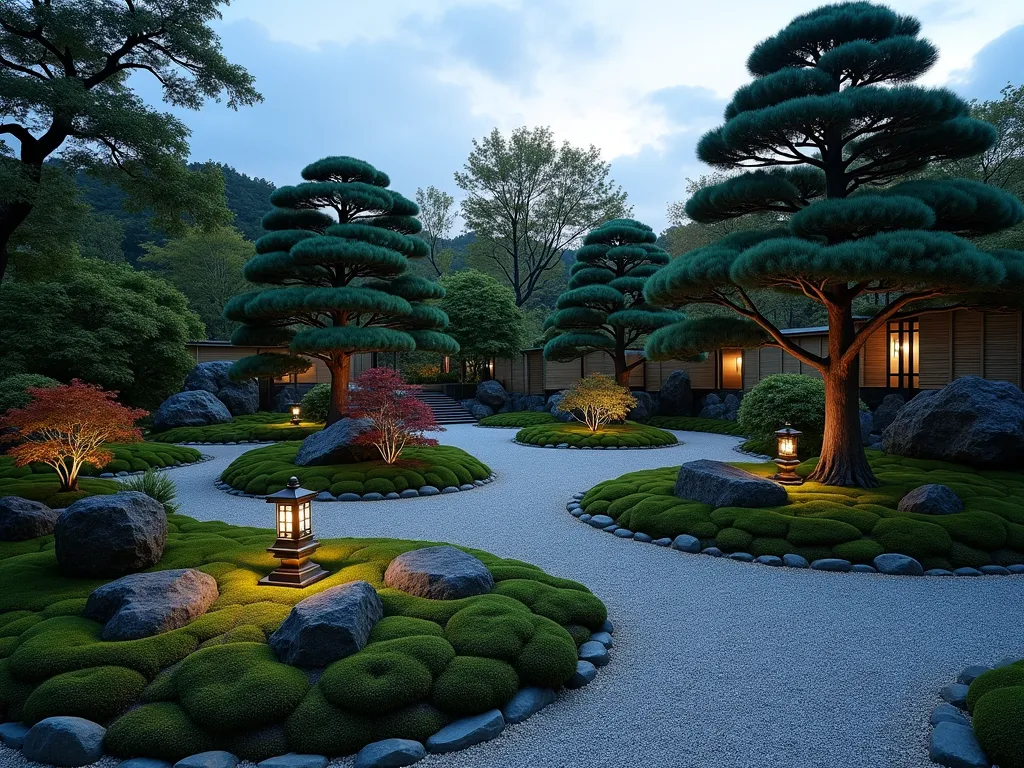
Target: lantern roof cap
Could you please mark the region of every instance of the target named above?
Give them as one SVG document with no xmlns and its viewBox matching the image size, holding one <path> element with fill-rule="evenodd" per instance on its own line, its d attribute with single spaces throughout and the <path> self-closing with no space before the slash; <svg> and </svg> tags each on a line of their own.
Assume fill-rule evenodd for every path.
<svg viewBox="0 0 1024 768">
<path fill-rule="evenodd" d="M 306 498 L 315 496 L 317 492 L 300 487 L 298 478 L 294 476 L 290 478 L 287 486 L 283 489 L 275 493 L 266 495 L 266 501 L 271 503 L 301 500 Z"/>
<path fill-rule="evenodd" d="M 784 427 L 776 431 L 774 435 L 781 436 L 798 436 L 804 434 L 798 430 L 794 428 L 787 422 Z"/>
</svg>

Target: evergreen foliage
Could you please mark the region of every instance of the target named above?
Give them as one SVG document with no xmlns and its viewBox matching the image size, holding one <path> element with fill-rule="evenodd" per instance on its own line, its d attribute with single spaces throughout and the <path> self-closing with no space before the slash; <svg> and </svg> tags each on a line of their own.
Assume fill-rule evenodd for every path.
<svg viewBox="0 0 1024 768">
<path fill-rule="evenodd" d="M 483 372 L 491 359 L 510 358 L 518 355 L 525 341 L 524 316 L 517 306 L 512 290 L 492 276 L 473 270 L 465 270 L 444 276 L 440 282 L 447 294 L 437 305 L 449 318 L 448 332 L 460 346 L 459 358 L 466 363 L 470 378 L 476 378 Z"/>
<path fill-rule="evenodd" d="M 458 353 L 458 344 L 444 333 L 449 319 L 427 301 L 445 296 L 441 286 L 410 273 L 408 260 L 425 257 L 429 249 L 425 241 L 415 236 L 421 229 L 416 204 L 389 189 L 389 177 L 364 161 L 341 156 L 324 158 L 303 168 L 304 183 L 278 188 L 270 198 L 275 207 L 262 219 L 266 234 L 256 242 L 257 255 L 247 262 L 243 273 L 250 282 L 274 286 L 236 296 L 225 306 L 225 318 L 243 323 L 231 337 L 236 345 L 289 345 L 289 354 L 263 353 L 240 360 L 231 374 L 239 379 L 259 375 L 284 375 L 309 368 L 308 356 L 322 360 L 332 373 L 329 424 L 346 415 L 352 355 L 359 352 L 410 352 L 417 349 L 450 354 Z"/>
<path fill-rule="evenodd" d="M 707 133 L 698 143 L 698 157 L 718 170 L 745 171 L 695 193 L 686 204 L 686 214 L 697 222 L 713 223 L 753 214 L 778 216 L 778 228 L 735 232 L 682 256 L 647 281 L 646 300 L 659 305 L 713 304 L 737 313 L 753 331 L 737 332 L 730 346 L 760 335 L 766 345 L 779 347 L 822 374 L 827 392 L 823 454 L 811 478 L 828 484 L 871 487 L 877 484 L 861 445 L 858 414 L 858 354 L 869 336 L 891 321 L 962 306 L 1017 307 L 1024 305 L 1024 252 L 1005 250 L 985 251 L 966 238 L 994 233 L 1024 220 L 1024 206 L 1002 189 L 969 180 L 904 179 L 933 163 L 969 157 L 987 151 L 997 139 L 995 128 L 970 116 L 970 106 L 950 91 L 912 85 L 936 60 L 937 50 L 919 35 L 919 22 L 868 2 L 845 2 L 805 13 L 753 49 L 747 65 L 755 81 L 739 89 L 725 111 L 725 124 Z M 830 327 L 828 352 L 820 355 L 803 349 L 774 325 L 757 304 L 755 290 L 802 294 L 822 305 Z M 713 323 L 698 328 L 696 319 L 655 331 L 647 345 L 649 357 L 669 358 L 724 344 L 722 328 Z M 885 297 L 870 321 L 854 325 L 853 302 L 863 296 Z"/>
<path fill-rule="evenodd" d="M 646 362 L 643 356 L 627 362 L 626 353 L 650 332 L 682 320 L 678 313 L 648 304 L 643 297 L 643 290 L 648 278 L 669 261 L 669 255 L 655 244 L 657 237 L 650 227 L 631 219 L 614 219 L 603 224 L 586 235 L 583 246 L 576 252 L 567 289 L 558 299 L 556 312 L 547 319 L 544 327 L 555 334 L 545 345 L 544 358 L 566 362 L 596 351 L 606 353 L 613 361 L 616 382 L 628 387 L 630 371 Z"/>
</svg>

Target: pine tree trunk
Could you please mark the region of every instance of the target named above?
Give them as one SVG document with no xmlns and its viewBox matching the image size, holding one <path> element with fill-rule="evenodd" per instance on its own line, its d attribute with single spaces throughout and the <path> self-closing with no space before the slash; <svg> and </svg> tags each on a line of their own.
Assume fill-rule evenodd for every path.
<svg viewBox="0 0 1024 768">
<path fill-rule="evenodd" d="M 328 365 L 331 375 L 331 393 L 330 404 L 327 421 L 328 426 L 338 421 L 347 415 L 348 386 L 351 373 L 351 354 L 340 354 L 340 359 L 332 360 Z"/>
<path fill-rule="evenodd" d="M 615 381 L 621 386 L 629 388 L 630 371 L 627 368 L 626 358 L 624 352 L 618 352 L 613 357 Z"/>
</svg>

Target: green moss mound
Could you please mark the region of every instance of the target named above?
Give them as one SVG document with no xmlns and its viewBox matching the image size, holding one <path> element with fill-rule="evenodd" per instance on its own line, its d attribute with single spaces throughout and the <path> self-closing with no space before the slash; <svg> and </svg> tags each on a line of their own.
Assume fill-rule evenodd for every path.
<svg viewBox="0 0 1024 768">
<path fill-rule="evenodd" d="M 727 552 L 744 551 L 756 555 L 796 553 L 813 560 L 831 556 L 869 565 L 878 554 L 895 551 L 919 559 L 925 568 L 1024 563 L 1024 473 L 982 471 L 949 463 L 884 455 L 870 450 L 867 457 L 882 486 L 871 489 L 832 487 L 814 483 L 787 487 L 789 502 L 783 506 L 759 509 L 717 508 L 673 495 L 678 466 L 633 472 L 591 487 L 580 503 L 585 513 L 610 515 L 620 526 L 658 538 L 690 534 Z M 928 483 L 942 483 L 954 489 L 964 501 L 964 512 L 953 515 L 931 516 L 899 512 L 898 502 L 909 490 Z M 737 465 L 763 477 L 775 472 L 774 463 Z M 815 459 L 800 465 L 797 472 L 805 477 L 813 468 Z"/>
<path fill-rule="evenodd" d="M 285 487 L 291 476 L 297 476 L 304 487 L 317 491 L 328 491 L 335 495 L 346 493 L 364 494 L 374 492 L 384 494 L 428 486 L 440 488 L 460 485 L 486 479 L 491 473 L 490 468 L 461 449 L 452 446 L 408 447 L 395 464 L 389 465 L 380 460 L 348 464 L 300 467 L 293 463 L 301 442 L 287 442 L 247 452 L 231 463 L 222 475 L 222 480 L 235 489 L 259 495 L 275 492 Z"/>
<path fill-rule="evenodd" d="M 200 442 L 219 443 L 253 441 L 262 442 L 274 442 L 304 439 L 313 433 L 323 429 L 324 423 L 303 420 L 297 425 L 290 424 L 291 414 L 261 412 L 256 414 L 234 417 L 230 423 L 209 425 L 198 427 L 178 427 L 148 435 L 148 440 L 161 443 L 185 443 Z"/>
<path fill-rule="evenodd" d="M 721 434 L 740 437 L 746 436 L 744 432 L 737 423 L 720 419 L 716 419 L 682 416 L 654 416 L 647 421 L 647 425 L 665 429 L 680 430 Z"/>
<path fill-rule="evenodd" d="M 258 580 L 277 565 L 266 549 L 275 539 L 272 530 L 198 521 L 172 513 L 165 555 L 156 568 L 198 568 L 217 579 L 220 596 L 207 613 L 185 627 L 141 640 L 104 642 L 101 625 L 81 616 L 88 595 L 106 580 L 69 579 L 58 573 L 50 536 L 0 549 L 0 713 L 29 722 L 56 715 L 79 715 L 108 724 L 107 751 L 122 757 L 149 757 L 171 761 L 206 750 L 225 749 L 253 761 L 288 752 L 347 755 L 380 738 L 425 739 L 454 719 L 504 705 L 522 686 L 561 687 L 575 672 L 578 644 L 606 621 L 606 607 L 581 584 L 550 575 L 529 564 L 467 549 L 490 569 L 497 585 L 491 594 L 450 601 L 428 600 L 384 587 L 383 574 L 394 557 L 430 543 L 384 539 L 327 539 L 315 557 L 332 575 L 305 590 L 259 587 Z M 300 599 L 351 580 L 366 580 L 378 590 L 386 612 L 363 650 L 329 666 L 318 679 L 278 661 L 266 641 Z"/>
<path fill-rule="evenodd" d="M 975 734 L 990 760 L 1004 768 L 1024 768 L 1024 660 L 1008 666 L 988 671 L 976 678 L 969 688 L 968 705 L 972 713 Z"/>
<path fill-rule="evenodd" d="M 678 443 L 676 437 L 669 432 L 649 426 L 627 421 L 622 424 L 611 424 L 603 426 L 597 433 L 591 432 L 586 425 L 576 422 L 563 423 L 557 422 L 551 424 L 526 427 L 516 434 L 516 441 L 524 444 L 540 446 L 566 444 L 580 448 L 637 448 L 671 446 Z"/>
<path fill-rule="evenodd" d="M 478 422 L 480 426 L 489 427 L 523 427 L 557 423 L 556 419 L 549 413 L 529 411 L 498 414 L 483 418 Z"/>
</svg>

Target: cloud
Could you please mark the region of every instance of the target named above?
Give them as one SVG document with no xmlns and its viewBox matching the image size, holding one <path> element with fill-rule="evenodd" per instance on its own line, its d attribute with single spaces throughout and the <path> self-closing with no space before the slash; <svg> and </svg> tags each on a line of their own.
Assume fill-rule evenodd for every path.
<svg viewBox="0 0 1024 768">
<path fill-rule="evenodd" d="M 998 98 L 1000 90 L 1010 82 L 1015 85 L 1024 84 L 1024 66 L 1022 56 L 1024 45 L 1024 23 L 1007 31 L 983 47 L 975 56 L 970 67 L 953 73 L 951 84 L 957 92 L 966 97 L 982 100 L 993 100 Z"/>
</svg>

